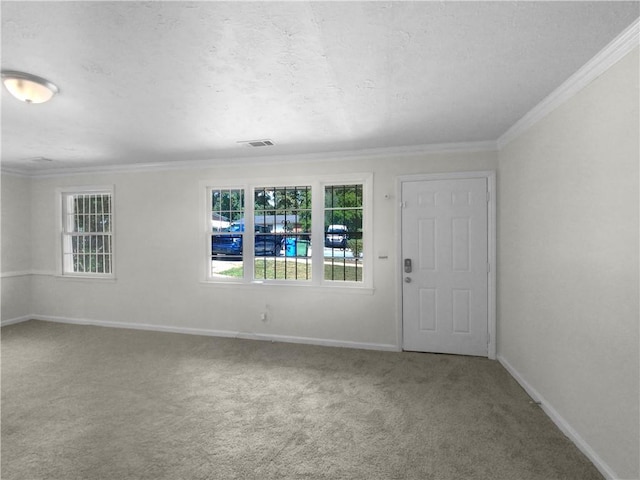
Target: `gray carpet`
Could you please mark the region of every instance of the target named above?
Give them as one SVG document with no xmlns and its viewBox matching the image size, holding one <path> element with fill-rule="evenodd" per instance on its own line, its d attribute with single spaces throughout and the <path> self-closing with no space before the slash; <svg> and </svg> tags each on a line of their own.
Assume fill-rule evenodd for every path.
<svg viewBox="0 0 640 480">
<path fill-rule="evenodd" d="M 479 358 L 411 353 L 391 353 L 47 323 L 32 321 L 2 328 L 2 480 L 197 479 L 413 479 L 454 480 L 467 479 L 508 480 L 603 479 L 594 467 L 554 425 L 497 362 Z"/>
</svg>

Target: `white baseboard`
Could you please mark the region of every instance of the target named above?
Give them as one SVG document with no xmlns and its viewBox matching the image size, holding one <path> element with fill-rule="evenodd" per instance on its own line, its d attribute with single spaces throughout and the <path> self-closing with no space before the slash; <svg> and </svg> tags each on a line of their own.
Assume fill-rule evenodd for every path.
<svg viewBox="0 0 640 480">
<path fill-rule="evenodd" d="M 33 316 L 27 315 L 28 316 L 23 316 L 10 319 L 2 320 L 0 323 L 0 327 L 2 327 L 27 321 L 33 319 Z"/>
<path fill-rule="evenodd" d="M 232 338 L 291 343 L 370 350 L 395 351 L 400 351 L 398 345 L 356 342 L 307 337 L 302 337 L 222 330 L 203 329 L 184 327 L 166 326 L 149 324 L 118 322 L 88 319 L 73 318 L 43 315 L 33 315 L 25 318 L 37 320 L 71 324 L 88 325 L 116 328 L 122 328 L 184 334 Z"/>
<path fill-rule="evenodd" d="M 401 350 L 397 345 L 387 344 L 366 343 L 325 339 L 321 339 L 309 337 L 298 337 L 281 335 L 263 334 L 254 334 L 238 333 L 237 338 L 278 342 L 293 343 L 313 345 L 335 347 L 359 349 L 400 352 Z"/>
<path fill-rule="evenodd" d="M 605 463 L 602 459 L 594 450 L 579 434 L 553 407 L 536 389 L 532 387 L 516 369 L 502 356 L 498 354 L 497 359 L 522 387 L 535 402 L 540 404 L 542 409 L 555 424 L 578 448 L 594 465 L 607 480 L 620 480 L 611 467 Z"/>
</svg>

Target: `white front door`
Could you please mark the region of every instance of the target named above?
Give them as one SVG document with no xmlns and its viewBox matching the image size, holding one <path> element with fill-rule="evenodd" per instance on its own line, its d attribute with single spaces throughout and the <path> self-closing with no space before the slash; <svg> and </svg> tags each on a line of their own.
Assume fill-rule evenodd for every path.
<svg viewBox="0 0 640 480">
<path fill-rule="evenodd" d="M 402 183 L 402 250 L 403 272 L 402 306 L 403 307 L 403 350 L 484 356 L 488 356 L 488 198 L 487 178 L 462 178 L 454 179 L 407 181 Z"/>
</svg>

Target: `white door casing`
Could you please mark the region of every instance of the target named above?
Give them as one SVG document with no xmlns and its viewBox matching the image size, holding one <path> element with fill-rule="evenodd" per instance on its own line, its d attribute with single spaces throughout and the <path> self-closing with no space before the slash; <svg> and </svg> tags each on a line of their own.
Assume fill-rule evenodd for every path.
<svg viewBox="0 0 640 480">
<path fill-rule="evenodd" d="M 495 358 L 495 345 L 493 341 L 495 328 L 494 305 L 493 301 L 495 280 L 492 270 L 495 254 L 494 236 L 492 230 L 494 226 L 495 207 L 491 202 L 490 192 L 493 188 L 494 179 L 492 171 L 466 174 L 436 175 L 417 178 L 401 179 L 399 186 L 401 198 L 401 319 L 401 341 L 403 350 L 485 356 Z M 411 272 L 405 271 L 407 258 L 411 260 Z"/>
</svg>

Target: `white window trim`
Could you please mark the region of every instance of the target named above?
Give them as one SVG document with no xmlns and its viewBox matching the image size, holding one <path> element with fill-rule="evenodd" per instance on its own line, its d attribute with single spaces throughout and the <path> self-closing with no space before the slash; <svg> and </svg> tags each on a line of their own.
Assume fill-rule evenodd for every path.
<svg viewBox="0 0 640 480">
<path fill-rule="evenodd" d="M 292 177 L 283 176 L 251 179 L 241 181 L 236 179 L 223 181 L 212 180 L 199 182 L 200 198 L 200 210 L 203 228 L 203 251 L 199 256 L 202 267 L 201 283 L 221 285 L 229 284 L 235 286 L 283 286 L 307 288 L 333 289 L 347 291 L 365 291 L 370 294 L 373 289 L 373 273 L 374 263 L 372 235 L 373 227 L 373 173 L 355 173 L 353 174 L 296 176 Z M 216 189 L 241 188 L 245 190 L 245 232 L 252 232 L 254 219 L 254 189 L 263 187 L 296 186 L 312 186 L 312 226 L 311 239 L 313 245 L 324 245 L 324 186 L 362 184 L 363 188 L 363 265 L 363 278 L 362 282 L 325 280 L 323 274 L 316 274 L 324 271 L 324 260 L 323 249 L 312 249 L 311 263 L 314 274 L 311 280 L 257 280 L 253 278 L 254 274 L 253 235 L 246 235 L 244 252 L 249 252 L 244 261 L 244 278 L 223 278 L 211 276 L 209 265 L 211 250 L 209 211 L 210 191 Z M 319 220 L 320 228 L 316 225 Z"/>
<path fill-rule="evenodd" d="M 117 257 L 115 235 L 116 214 L 115 201 L 115 185 L 98 186 L 92 185 L 90 186 L 76 186 L 56 188 L 56 214 L 57 220 L 56 224 L 58 225 L 55 244 L 56 250 L 56 272 L 55 276 L 62 278 L 76 279 L 103 280 L 112 281 L 116 279 L 116 259 Z M 75 272 L 64 272 L 64 237 L 65 233 L 63 216 L 65 209 L 63 204 L 65 196 L 71 194 L 111 194 L 111 273 Z"/>
</svg>

